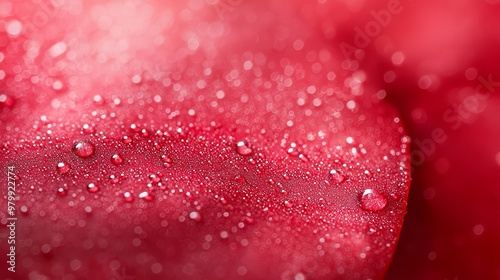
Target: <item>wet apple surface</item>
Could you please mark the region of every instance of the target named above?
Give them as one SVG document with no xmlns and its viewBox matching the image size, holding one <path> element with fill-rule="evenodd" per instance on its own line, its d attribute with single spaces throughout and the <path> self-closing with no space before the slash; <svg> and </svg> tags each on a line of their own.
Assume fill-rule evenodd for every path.
<svg viewBox="0 0 500 280">
<path fill-rule="evenodd" d="M 0 38 L 2 71 L 0 108 L 2 168 L 11 172 L 1 180 L 6 187 L 11 175 L 15 184 L 15 212 L 0 209 L 2 225 L 7 225 L 16 217 L 15 246 L 15 272 L 1 271 L 8 279 L 132 279 L 336 279 L 381 279 L 392 259 L 402 225 L 410 182 L 409 139 L 395 110 L 383 100 L 385 95 L 377 87 L 365 85 L 366 72 L 344 70 L 340 54 L 281 2 L 239 2 L 224 8 L 218 2 L 156 3 L 88 1 L 83 3 L 69 1 L 53 3 L 45 7 L 46 21 L 40 22 L 40 6 L 26 2 L 2 4 L 5 26 Z M 1 230 L 3 246 L 10 229 L 5 226 Z M 5 187 L 1 192 L 6 202 L 10 195 Z"/>
</svg>

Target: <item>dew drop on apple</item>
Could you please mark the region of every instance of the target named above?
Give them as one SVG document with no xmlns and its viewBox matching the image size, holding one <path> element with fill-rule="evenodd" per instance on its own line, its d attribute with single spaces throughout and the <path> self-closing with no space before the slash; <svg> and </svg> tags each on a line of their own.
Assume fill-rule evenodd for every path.
<svg viewBox="0 0 500 280">
<path fill-rule="evenodd" d="M 93 155 L 95 150 L 95 148 L 93 144 L 87 141 L 80 141 L 74 145 L 73 149 L 72 149 L 75 154 L 81 158 L 87 158 Z"/>
<path fill-rule="evenodd" d="M 373 189 L 365 189 L 361 195 L 359 199 L 359 200 L 361 204 L 361 208 L 368 211 L 379 211 L 385 208 L 388 202 L 386 198 L 381 194 L 377 191 Z"/>
<path fill-rule="evenodd" d="M 246 141 L 238 141 L 236 144 L 236 149 L 237 153 L 243 156 L 245 156 L 249 155 L 253 153 L 253 149 L 250 147 Z"/>
<path fill-rule="evenodd" d="M 61 174 L 65 174 L 69 172 L 70 170 L 70 165 L 65 162 L 60 162 L 58 163 L 56 168 L 58 173 Z"/>
<path fill-rule="evenodd" d="M 119 165 L 123 163 L 124 161 L 124 159 L 122 155 L 118 154 L 113 154 L 111 158 L 111 162 L 115 165 Z"/>
<path fill-rule="evenodd" d="M 89 183 L 87 186 L 87 190 L 91 193 L 95 193 L 99 191 L 99 187 L 95 184 L 93 183 Z"/>
<path fill-rule="evenodd" d="M 344 176 L 338 171 L 334 169 L 332 169 L 331 171 L 330 169 L 329 176 L 330 180 L 331 180 L 336 183 L 339 184 L 345 181 L 345 176 Z"/>
</svg>

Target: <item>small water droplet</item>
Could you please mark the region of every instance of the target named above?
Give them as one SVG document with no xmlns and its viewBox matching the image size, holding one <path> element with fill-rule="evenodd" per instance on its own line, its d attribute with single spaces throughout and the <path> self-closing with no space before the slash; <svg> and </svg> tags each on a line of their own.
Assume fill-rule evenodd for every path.
<svg viewBox="0 0 500 280">
<path fill-rule="evenodd" d="M 0 94 L 0 106 L 11 107 L 14 105 L 14 98 L 11 97 L 11 96 L 4 94 Z"/>
<path fill-rule="evenodd" d="M 335 183 L 339 184 L 345 181 L 345 176 L 344 176 L 338 171 L 334 169 L 332 169 L 331 171 L 330 169 L 329 176 L 330 180 L 334 181 Z"/>
<path fill-rule="evenodd" d="M 140 131 L 140 127 L 136 124 L 134 123 L 130 125 L 130 127 L 131 131 L 135 132 L 139 132 Z"/>
<path fill-rule="evenodd" d="M 61 196 L 66 196 L 67 192 L 65 188 L 61 187 L 57 189 L 57 193 Z"/>
<path fill-rule="evenodd" d="M 93 183 L 89 183 L 87 186 L 87 190 L 91 193 L 95 193 L 99 191 L 99 187 Z"/>
<path fill-rule="evenodd" d="M 112 174 L 109 178 L 110 178 L 110 182 L 114 184 L 118 183 L 119 182 L 119 178 L 116 176 Z"/>
<path fill-rule="evenodd" d="M 111 158 L 111 162 L 116 165 L 119 165 L 123 163 L 124 161 L 124 159 L 122 155 L 118 154 L 114 154 Z"/>
<path fill-rule="evenodd" d="M 128 144 L 132 142 L 132 139 L 131 138 L 127 136 L 123 136 L 122 138 L 122 142 L 126 144 Z"/>
<path fill-rule="evenodd" d="M 253 149 L 250 147 L 246 141 L 238 141 L 236 144 L 236 149 L 237 153 L 243 156 L 245 156 L 249 155 L 253 153 Z"/>
<path fill-rule="evenodd" d="M 190 213 L 189 216 L 191 219 L 197 222 L 201 221 L 201 216 L 199 212 L 194 211 Z"/>
<path fill-rule="evenodd" d="M 163 166 L 166 167 L 170 167 L 172 162 L 174 161 L 170 158 L 170 157 L 166 155 L 162 155 L 160 159 L 163 163 Z"/>
<path fill-rule="evenodd" d="M 131 193 L 130 192 L 126 192 L 123 194 L 125 202 L 129 203 L 133 202 L 134 199 Z"/>
<path fill-rule="evenodd" d="M 95 133 L 95 127 L 88 124 L 84 124 L 82 127 L 82 131 L 87 134 L 91 134 Z"/>
<path fill-rule="evenodd" d="M 240 176 L 236 176 L 235 179 L 236 182 L 241 183 L 245 183 L 246 181 L 246 179 L 244 177 Z"/>
<path fill-rule="evenodd" d="M 379 211 L 383 209 L 384 209 L 387 204 L 387 199 L 381 194 L 377 191 L 373 189 L 365 189 L 361 195 L 359 201 L 360 199 L 361 206 L 364 210 L 373 211 Z"/>
<path fill-rule="evenodd" d="M 148 202 L 150 202 L 154 200 L 154 196 L 150 194 L 147 192 L 143 192 L 139 194 L 139 198 L 140 198 Z"/>
<path fill-rule="evenodd" d="M 141 130 L 140 135 L 145 138 L 149 137 L 149 133 L 147 129 L 146 130 L 145 128 Z"/>
<path fill-rule="evenodd" d="M 68 173 L 70 169 L 70 165 L 64 162 L 59 162 L 57 165 L 57 172 L 60 174 L 64 174 Z"/>
<path fill-rule="evenodd" d="M 149 176 L 149 180 L 150 179 L 152 183 L 156 183 L 160 182 L 161 178 L 159 176 L 155 174 L 152 174 Z"/>
<path fill-rule="evenodd" d="M 20 211 L 21 209 L 21 213 L 26 215 L 27 213 L 28 215 L 28 207 L 24 205 L 22 207 L 21 205 Z"/>
<path fill-rule="evenodd" d="M 82 158 L 87 158 L 93 155 L 95 150 L 95 148 L 93 144 L 89 142 L 85 141 L 80 141 L 75 144 L 72 150 L 78 156 Z"/>
</svg>

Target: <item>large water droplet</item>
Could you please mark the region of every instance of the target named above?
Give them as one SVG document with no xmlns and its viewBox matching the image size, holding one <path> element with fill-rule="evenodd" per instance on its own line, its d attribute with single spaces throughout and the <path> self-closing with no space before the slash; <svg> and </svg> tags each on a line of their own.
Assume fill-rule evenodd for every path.
<svg viewBox="0 0 500 280">
<path fill-rule="evenodd" d="M 123 163 L 124 161 L 124 159 L 122 155 L 118 154 L 114 154 L 111 158 L 111 162 L 116 165 L 119 165 Z"/>
<path fill-rule="evenodd" d="M 330 169 L 329 176 L 330 180 L 334 181 L 335 183 L 339 184 L 345 181 L 345 176 L 344 176 L 338 171 L 334 169 L 332 169 L 331 171 Z"/>
<path fill-rule="evenodd" d="M 56 168 L 58 173 L 60 174 L 64 174 L 68 173 L 70 169 L 70 165 L 64 162 L 60 162 L 58 163 Z"/>
<path fill-rule="evenodd" d="M 236 149 L 237 153 L 243 156 L 249 155 L 253 153 L 253 149 L 250 147 L 246 141 L 238 141 L 236 144 Z"/>
<path fill-rule="evenodd" d="M 381 194 L 377 191 L 373 189 L 365 189 L 361 195 L 359 201 L 360 199 L 361 206 L 364 210 L 373 211 L 379 211 L 383 209 L 387 204 L 387 199 Z"/>
<path fill-rule="evenodd" d="M 87 186 L 87 190 L 91 193 L 95 193 L 99 191 L 99 187 L 93 183 L 89 183 Z"/>
<path fill-rule="evenodd" d="M 80 141 L 75 144 L 72 150 L 78 156 L 82 158 L 87 158 L 93 155 L 95 150 L 95 148 L 93 144 L 89 142 L 85 141 Z"/>
</svg>

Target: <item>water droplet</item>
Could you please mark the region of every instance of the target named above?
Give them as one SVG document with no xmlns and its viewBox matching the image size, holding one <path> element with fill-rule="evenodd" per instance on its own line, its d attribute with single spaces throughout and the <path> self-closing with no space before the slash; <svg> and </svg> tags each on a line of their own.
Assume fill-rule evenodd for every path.
<svg viewBox="0 0 500 280">
<path fill-rule="evenodd" d="M 131 203 L 134 199 L 131 193 L 129 192 L 125 192 L 123 196 L 124 196 L 125 203 L 126 202 Z"/>
<path fill-rule="evenodd" d="M 28 207 L 24 205 L 22 207 L 21 205 L 20 211 L 21 209 L 21 213 L 26 215 L 27 213 L 28 215 Z"/>
<path fill-rule="evenodd" d="M 119 178 L 116 176 L 112 174 L 109 178 L 110 178 L 110 182 L 114 184 L 118 183 L 119 182 Z"/>
<path fill-rule="evenodd" d="M 201 221 L 201 216 L 199 212 L 194 211 L 190 213 L 189 216 L 191 219 L 197 222 Z"/>
<path fill-rule="evenodd" d="M 166 167 L 170 167 L 172 162 L 174 161 L 170 158 L 170 157 L 166 155 L 162 155 L 160 159 L 163 163 L 163 166 Z"/>
<path fill-rule="evenodd" d="M 252 148 L 250 147 L 246 141 L 238 141 L 236 144 L 236 149 L 237 153 L 243 156 L 246 156 L 252 154 L 253 152 Z"/>
<path fill-rule="evenodd" d="M 161 160 L 162 162 L 171 163 L 173 162 L 171 158 L 170 157 L 166 155 L 162 155 L 161 158 Z"/>
<path fill-rule="evenodd" d="M 160 182 L 161 178 L 159 176 L 155 174 L 152 174 L 149 176 L 149 180 L 150 179 L 152 183 L 156 183 Z"/>
<path fill-rule="evenodd" d="M 59 162 L 57 165 L 57 172 L 60 174 L 64 174 L 68 173 L 70 169 L 70 165 L 64 162 Z"/>
<path fill-rule="evenodd" d="M 89 183 L 87 186 L 87 190 L 91 193 L 95 193 L 99 191 L 99 187 L 93 183 Z"/>
<path fill-rule="evenodd" d="M 147 129 L 146 130 L 145 128 L 141 130 L 140 135 L 145 138 L 149 137 L 149 133 Z"/>
<path fill-rule="evenodd" d="M 379 211 L 383 209 L 387 204 L 387 199 L 381 194 L 377 191 L 373 189 L 368 189 L 364 190 L 360 197 L 360 200 L 361 206 L 364 210 L 373 211 Z"/>
<path fill-rule="evenodd" d="M 67 192 L 65 188 L 61 187 L 57 189 L 57 193 L 61 196 L 66 196 Z"/>
<path fill-rule="evenodd" d="M 345 176 L 344 176 L 338 171 L 334 169 L 332 169 L 331 171 L 330 169 L 329 176 L 330 180 L 334 181 L 335 183 L 339 184 L 345 181 Z"/>
<path fill-rule="evenodd" d="M 139 126 L 136 124 L 134 123 L 130 125 L 130 127 L 131 131 L 135 132 L 139 132 L 140 130 Z"/>
<path fill-rule="evenodd" d="M 236 176 L 235 179 L 236 182 L 241 183 L 245 183 L 246 181 L 246 179 L 244 177 L 240 176 Z"/>
<path fill-rule="evenodd" d="M 95 127 L 88 124 L 84 124 L 82 127 L 82 131 L 87 134 L 91 134 L 95 133 Z"/>
<path fill-rule="evenodd" d="M 89 142 L 85 141 L 81 141 L 77 143 L 76 143 L 72 150 L 78 156 L 82 158 L 87 158 L 93 155 L 95 150 L 95 149 L 94 145 Z"/>
<path fill-rule="evenodd" d="M 123 136 L 122 138 L 122 142 L 126 144 L 127 144 L 132 142 L 132 139 L 131 138 L 127 136 Z"/>
<path fill-rule="evenodd" d="M 119 165 L 123 163 L 124 161 L 124 159 L 122 155 L 118 154 L 114 154 L 111 158 L 111 162 L 116 165 Z"/>
<path fill-rule="evenodd" d="M 150 194 L 147 192 L 143 192 L 139 194 L 139 198 L 140 198 L 148 202 L 150 202 L 154 200 L 154 196 Z"/>
<path fill-rule="evenodd" d="M 289 154 L 291 156 L 298 156 L 299 154 L 300 153 L 296 143 L 294 142 L 293 141 L 290 145 L 290 146 L 287 150 L 287 154 Z"/>
<path fill-rule="evenodd" d="M 14 98 L 11 97 L 11 96 L 3 94 L 0 94 L 0 106 L 11 107 L 14 105 Z"/>
</svg>

